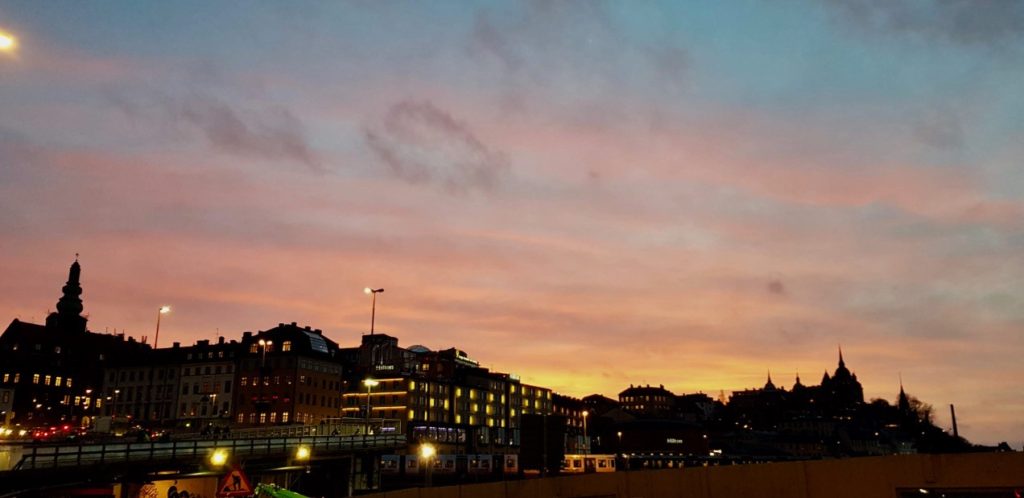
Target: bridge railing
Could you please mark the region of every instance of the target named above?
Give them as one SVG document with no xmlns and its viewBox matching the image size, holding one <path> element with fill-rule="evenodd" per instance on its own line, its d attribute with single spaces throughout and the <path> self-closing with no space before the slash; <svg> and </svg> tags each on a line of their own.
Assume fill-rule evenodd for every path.
<svg viewBox="0 0 1024 498">
<path fill-rule="evenodd" d="M 227 449 L 232 455 L 247 456 L 273 456 L 290 454 L 300 446 L 307 446 L 314 452 L 353 452 L 396 448 L 404 445 L 406 441 L 403 434 L 383 434 L 379 435 L 272 437 L 218 440 L 193 440 L 162 442 L 106 443 L 69 446 L 61 445 L 24 447 L 21 460 L 12 470 L 42 469 L 130 462 L 196 460 L 205 459 L 217 449 Z"/>
</svg>

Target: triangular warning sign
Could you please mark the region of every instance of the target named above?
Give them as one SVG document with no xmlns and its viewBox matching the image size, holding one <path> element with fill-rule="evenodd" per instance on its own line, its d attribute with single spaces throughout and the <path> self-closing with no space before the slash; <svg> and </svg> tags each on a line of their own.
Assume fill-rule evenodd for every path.
<svg viewBox="0 0 1024 498">
<path fill-rule="evenodd" d="M 254 493 L 253 489 L 247 477 L 241 469 L 231 468 L 221 481 L 218 487 L 217 496 L 221 498 L 231 497 L 248 496 Z"/>
</svg>

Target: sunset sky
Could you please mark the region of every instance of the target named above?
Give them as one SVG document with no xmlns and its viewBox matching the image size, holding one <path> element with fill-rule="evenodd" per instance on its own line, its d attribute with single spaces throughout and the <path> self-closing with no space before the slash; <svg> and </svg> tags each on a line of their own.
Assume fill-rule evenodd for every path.
<svg viewBox="0 0 1024 498">
<path fill-rule="evenodd" d="M 162 320 L 160 345 L 241 334 L 293 321 L 320 329 L 344 346 L 356 345 L 371 321 L 366 286 L 386 288 L 377 301 L 377 330 L 400 337 L 400 345 L 463 349 L 484 365 L 570 395 L 616 394 L 631 384 L 661 384 L 677 393 L 728 391 L 763 385 L 769 369 L 776 383 L 790 388 L 797 371 L 808 385 L 835 368 L 838 345 L 869 396 L 895 400 L 901 375 L 907 391 L 936 407 L 938 426 L 950 428 L 948 404 L 955 402 L 961 434 L 976 443 L 1024 445 L 1024 1 L 801 0 L 709 2 L 103 2 L 2 0 L 0 29 L 18 38 L 14 49 L 0 52 L 0 320 L 42 321 L 55 304 L 75 253 L 81 254 L 84 305 L 91 330 L 152 336 L 160 304 L 174 307 Z"/>
</svg>

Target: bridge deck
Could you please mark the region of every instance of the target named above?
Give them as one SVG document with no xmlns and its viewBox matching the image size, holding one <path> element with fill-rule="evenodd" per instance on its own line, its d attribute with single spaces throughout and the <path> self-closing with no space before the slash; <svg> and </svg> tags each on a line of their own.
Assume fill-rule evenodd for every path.
<svg viewBox="0 0 1024 498">
<path fill-rule="evenodd" d="M 164 442 L 122 442 L 75 445 L 35 445 L 23 447 L 21 458 L 12 470 L 60 468 L 127 462 L 197 460 L 205 458 L 216 449 L 225 449 L 235 456 L 277 456 L 292 453 L 301 445 L 308 446 L 314 454 L 323 453 L 357 452 L 398 448 L 407 444 L 404 434 L 382 434 L 378 435 L 328 435 L 210 440 L 187 440 Z"/>
</svg>

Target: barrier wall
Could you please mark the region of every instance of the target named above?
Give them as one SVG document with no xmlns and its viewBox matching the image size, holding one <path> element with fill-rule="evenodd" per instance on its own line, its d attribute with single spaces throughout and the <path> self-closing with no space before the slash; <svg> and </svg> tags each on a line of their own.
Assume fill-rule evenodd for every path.
<svg viewBox="0 0 1024 498">
<path fill-rule="evenodd" d="M 745 497 L 772 498 L 838 498 L 897 497 L 897 490 L 980 490 L 1024 488 L 1024 452 L 936 455 L 906 455 L 832 460 L 623 472 L 538 479 L 529 479 L 470 485 L 428 488 L 416 488 L 363 496 L 369 498 L 718 498 Z"/>
</svg>

